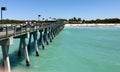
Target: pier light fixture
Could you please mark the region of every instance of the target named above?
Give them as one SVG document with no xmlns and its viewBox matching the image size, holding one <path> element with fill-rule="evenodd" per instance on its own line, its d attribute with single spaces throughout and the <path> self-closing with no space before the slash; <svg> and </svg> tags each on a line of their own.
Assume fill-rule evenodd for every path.
<svg viewBox="0 0 120 72">
<path fill-rule="evenodd" d="M 5 10 L 4 11 L 8 9 L 5 7 L 1 7 L 1 10 Z"/>
<path fill-rule="evenodd" d="M 6 11 L 8 9 L 5 7 L 1 7 L 1 25 L 0 30 L 2 30 L 2 17 L 3 19 L 2 11 Z"/>
<path fill-rule="evenodd" d="M 46 20 L 44 19 L 46 18 L 42 18 L 42 21 Z"/>
<path fill-rule="evenodd" d="M 39 21 L 39 17 L 40 19 L 41 15 L 38 15 L 38 23 Z"/>
</svg>

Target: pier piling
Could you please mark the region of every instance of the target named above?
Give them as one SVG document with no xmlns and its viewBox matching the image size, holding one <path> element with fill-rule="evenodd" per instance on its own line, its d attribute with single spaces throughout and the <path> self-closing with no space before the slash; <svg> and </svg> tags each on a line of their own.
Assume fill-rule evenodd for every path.
<svg viewBox="0 0 120 72">
<path fill-rule="evenodd" d="M 2 41 L 2 43 L 0 43 L 0 44 L 2 47 L 3 59 L 4 68 L 5 72 L 11 72 L 10 64 L 8 52 L 9 52 L 9 39 L 5 39 L 7 40 Z"/>
<path fill-rule="evenodd" d="M 21 56 L 21 50 L 23 47 L 22 43 L 22 39 L 20 39 L 19 47 L 18 52 L 18 56 Z"/>
<path fill-rule="evenodd" d="M 51 35 L 52 39 L 54 39 L 53 30 L 51 27 Z"/>
<path fill-rule="evenodd" d="M 34 45 L 36 52 L 36 56 L 39 56 L 39 53 L 37 41 L 37 32 L 36 30 L 33 34 L 34 40 Z"/>
<path fill-rule="evenodd" d="M 45 49 L 43 40 L 43 36 L 42 31 L 44 30 L 39 30 L 40 34 L 40 40 L 42 47 L 42 49 Z"/>
<path fill-rule="evenodd" d="M 28 48 L 29 51 L 31 42 L 32 34 L 31 32 L 30 34 L 28 45 L 27 49 Z"/>
<path fill-rule="evenodd" d="M 49 28 L 49 37 L 51 43 L 52 41 L 51 30 L 51 28 Z"/>
<path fill-rule="evenodd" d="M 46 27 L 44 33 L 46 44 L 49 45 L 48 38 L 48 34 L 47 29 Z"/>
<path fill-rule="evenodd" d="M 24 49 L 24 51 L 26 62 L 26 66 L 30 66 L 30 62 L 28 54 L 28 48 L 27 47 L 25 38 L 22 38 L 23 45 Z"/>
<path fill-rule="evenodd" d="M 24 36 L 20 36 L 20 41 L 18 53 L 18 56 L 21 56 L 21 49 L 23 48 L 24 49 L 24 53 L 26 62 L 26 66 L 30 66 L 30 62 L 28 52 L 28 50 L 25 38 L 27 37 L 23 35 Z"/>
</svg>

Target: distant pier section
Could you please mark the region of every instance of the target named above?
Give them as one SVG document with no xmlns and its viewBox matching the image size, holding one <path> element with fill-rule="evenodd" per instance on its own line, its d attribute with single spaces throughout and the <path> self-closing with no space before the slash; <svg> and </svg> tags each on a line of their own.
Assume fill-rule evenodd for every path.
<svg viewBox="0 0 120 72">
<path fill-rule="evenodd" d="M 39 51 L 37 43 L 38 39 L 38 35 L 39 36 L 39 40 L 41 43 L 42 48 L 44 51 L 45 47 L 45 42 L 48 46 L 51 41 L 52 43 L 52 41 L 64 27 L 64 24 L 62 23 L 60 23 L 56 21 L 46 21 L 43 23 L 38 23 L 30 25 L 22 24 L 13 24 L 0 27 L 0 45 L 2 49 L 3 58 L 3 62 L 4 70 L 6 72 L 11 72 L 11 70 L 9 58 L 9 46 L 12 44 L 14 44 L 13 39 L 18 38 L 20 39 L 20 42 L 18 52 L 18 56 L 21 56 L 21 52 L 22 54 L 21 50 L 23 47 L 24 51 L 25 58 L 26 64 L 26 66 L 30 66 L 30 62 L 29 58 L 28 49 L 30 48 L 31 40 L 32 36 L 34 40 L 33 42 L 35 47 L 33 48 L 35 48 L 35 52 L 36 56 L 39 56 Z M 29 40 L 28 45 L 27 44 L 26 38 L 30 39 Z"/>
</svg>

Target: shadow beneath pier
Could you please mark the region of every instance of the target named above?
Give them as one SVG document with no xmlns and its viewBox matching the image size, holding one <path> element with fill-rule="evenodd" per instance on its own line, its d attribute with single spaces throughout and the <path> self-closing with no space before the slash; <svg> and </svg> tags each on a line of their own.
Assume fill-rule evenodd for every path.
<svg viewBox="0 0 120 72">
<path fill-rule="evenodd" d="M 16 50 L 13 52 L 9 54 L 10 63 L 11 69 L 12 69 L 17 66 L 23 63 L 21 63 L 24 59 L 24 65 L 22 66 L 26 66 L 26 63 L 24 54 L 24 50 L 25 49 L 21 48 L 21 56 L 18 56 L 18 52 L 19 46 L 17 46 L 17 50 Z M 36 57 L 35 50 L 34 41 L 32 41 L 29 48 L 28 49 L 28 53 L 30 57 L 34 51 L 35 58 Z M 37 40 L 39 51 L 42 50 L 41 43 L 39 39 Z M 3 69 L 3 64 L 4 66 L 3 62 L 3 59 L 0 59 L 0 70 Z M 10 46 L 10 48 L 11 48 L 11 47 Z"/>
</svg>

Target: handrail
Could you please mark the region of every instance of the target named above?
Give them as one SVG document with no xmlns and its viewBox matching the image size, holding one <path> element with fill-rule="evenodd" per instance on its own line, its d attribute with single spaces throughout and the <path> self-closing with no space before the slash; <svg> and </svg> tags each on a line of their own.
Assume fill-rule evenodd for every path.
<svg viewBox="0 0 120 72">
<path fill-rule="evenodd" d="M 35 31 L 40 30 L 51 27 L 56 27 L 64 24 L 58 24 L 57 22 L 57 24 L 50 22 L 52 23 L 40 23 L 32 24 L 31 26 L 29 25 L 20 24 L 18 25 L 14 25 L 3 27 L 2 26 L 3 30 L 4 31 L 0 31 L 0 40 L 2 40 L 7 38 L 11 36 L 15 36 L 13 37 L 18 36 L 24 34 L 28 33 L 26 32 L 31 32 Z"/>
</svg>

